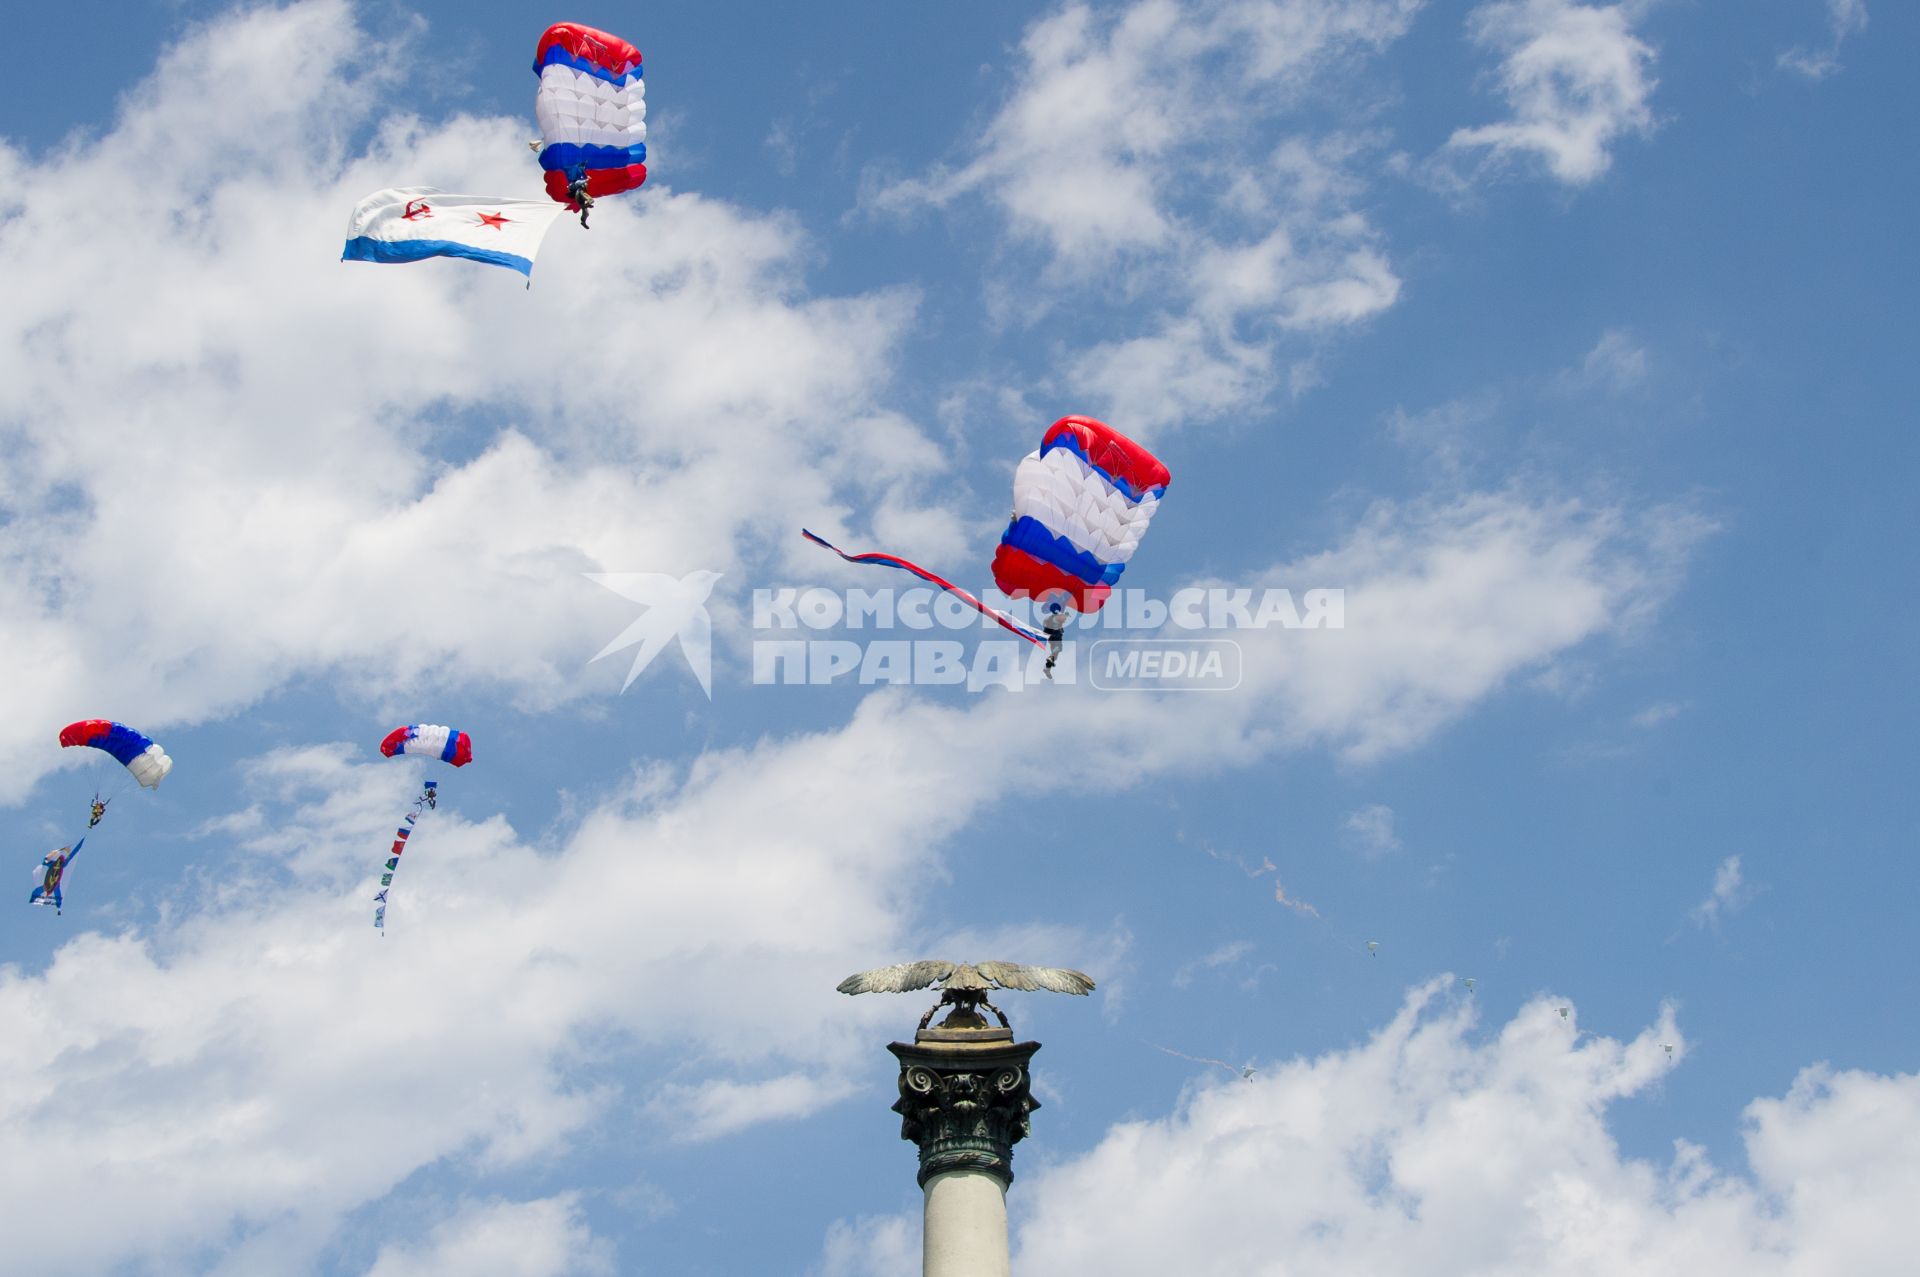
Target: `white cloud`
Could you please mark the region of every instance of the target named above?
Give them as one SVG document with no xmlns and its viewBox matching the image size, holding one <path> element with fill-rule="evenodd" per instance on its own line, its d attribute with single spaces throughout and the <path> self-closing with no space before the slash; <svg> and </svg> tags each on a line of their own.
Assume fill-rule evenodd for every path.
<svg viewBox="0 0 1920 1277">
<path fill-rule="evenodd" d="M 1416 412 L 1397 406 L 1386 418 L 1387 432 L 1399 443 L 1427 454 L 1443 473 L 1458 475 L 1464 471 L 1470 459 L 1479 454 L 1482 437 L 1488 432 L 1502 405 L 1502 397 L 1498 392 L 1487 391 Z"/>
<path fill-rule="evenodd" d="M 1655 51 L 1630 30 L 1634 13 L 1628 4 L 1590 5 L 1571 0 L 1489 0 L 1471 13 L 1468 26 L 1475 42 L 1504 56 L 1496 78 L 1512 112 L 1511 118 L 1498 123 L 1457 130 L 1447 141 L 1448 152 L 1488 149 L 1492 162 L 1528 156 L 1542 161 L 1557 180 L 1575 186 L 1591 183 L 1612 165 L 1612 145 L 1624 135 L 1651 133 L 1655 121 L 1648 101 L 1657 83 L 1647 75 Z"/>
<path fill-rule="evenodd" d="M 424 1242 L 418 1244 L 398 1243 L 383 1247 L 365 1277 L 587 1277 L 614 1273 L 610 1248 L 593 1237 L 571 1195 L 526 1202 L 498 1202 L 472 1206 L 434 1225 Z"/>
<path fill-rule="evenodd" d="M 882 1216 L 837 1221 L 829 1228 L 820 1262 L 810 1273 L 810 1277 L 901 1277 L 914 1271 L 922 1264 L 920 1221 L 902 1216 Z"/>
<path fill-rule="evenodd" d="M 1777 59 L 1777 66 L 1817 81 L 1841 69 L 1839 55 L 1841 47 L 1848 38 L 1865 30 L 1868 23 L 1868 12 L 1865 0 L 1826 0 L 1830 39 L 1826 48 L 1813 49 L 1797 46 L 1781 53 Z"/>
<path fill-rule="evenodd" d="M 1342 585 L 1346 591 L 1344 630 L 1253 631 L 1242 639 L 1248 686 L 1287 705 L 1282 739 L 1329 743 L 1357 762 L 1380 757 L 1423 739 L 1522 672 L 1538 674 L 1579 644 L 1601 634 L 1631 635 L 1675 585 L 1692 543 L 1709 528 L 1684 510 L 1633 511 L 1569 501 L 1536 502 L 1509 494 L 1477 493 L 1447 501 L 1376 504 L 1342 546 L 1274 570 L 1266 583 Z"/>
<path fill-rule="evenodd" d="M 1920 1077 L 1807 1069 L 1784 1098 L 1755 1100 L 1745 1110 L 1746 1175 L 1721 1170 L 1683 1138 L 1665 1165 L 1624 1156 L 1609 1124 L 1611 1107 L 1654 1091 L 1685 1050 L 1668 1012 L 1629 1041 L 1578 1033 L 1545 998 L 1529 1004 L 1489 1039 L 1476 1032 L 1474 1005 L 1436 1001 L 1437 983 L 1414 992 L 1402 1013 L 1365 1043 L 1350 1050 L 1264 1066 L 1251 1080 L 1192 1085 L 1169 1117 L 1116 1124 L 1094 1148 L 1021 1177 L 1015 1270 L 1244 1277 L 1249 1274 L 1527 1274 L 1772 1275 L 1905 1272 L 1920 1232 L 1907 1205 L 1920 1190 L 1920 1167 L 1909 1151 L 1920 1134 Z"/>
<path fill-rule="evenodd" d="M 1254 947 L 1251 941 L 1237 940 L 1225 944 L 1196 960 L 1182 965 L 1171 977 L 1170 984 L 1177 988 L 1184 988 L 1190 985 L 1195 974 L 1201 971 L 1218 969 L 1239 963 Z"/>
<path fill-rule="evenodd" d="M 0 146 L 11 212 L 0 226 L 0 270 L 12 301 L 0 319 L 0 616 L 0 661 L 37 674 L 19 685 L 0 733 L 0 802 L 14 799 L 59 760 L 46 726 L 106 711 L 155 731 L 229 714 L 304 674 L 376 696 L 454 685 L 484 685 L 532 707 L 618 686 L 613 668 L 584 668 L 593 646 L 631 619 L 581 572 L 729 570 L 753 546 L 819 512 L 932 471 L 937 454 L 922 434 L 876 406 L 913 301 L 901 293 L 811 298 L 796 286 L 809 247 L 793 224 L 659 186 L 603 205 L 590 234 L 557 226 L 529 293 L 509 273 L 451 261 L 385 267 L 336 261 L 346 210 L 367 191 L 406 178 L 466 189 L 522 190 L 531 182 L 520 119 L 460 117 L 436 125 L 382 113 L 381 78 L 411 64 L 407 46 L 365 38 L 344 3 L 315 1 L 230 15 L 179 43 L 98 138 L 77 138 L 43 161 Z M 342 155 L 340 133 L 383 118 L 365 155 Z M 126 197 L 74 202 L 73 189 L 120 190 L 127 172 L 142 175 Z"/>
<path fill-rule="evenodd" d="M 856 1088 L 850 1078 L 834 1082 L 801 1073 L 789 1073 L 778 1077 L 745 1083 L 725 1079 L 665 1087 L 649 1110 L 660 1127 L 687 1141 L 704 1141 L 728 1135 L 764 1122 L 804 1117 L 846 1097 Z"/>
<path fill-rule="evenodd" d="M 369 925 L 368 885 L 387 831 L 417 780 L 413 769 L 340 746 L 272 753 L 248 775 L 242 818 L 208 825 L 244 839 L 219 883 L 184 882 L 155 934 L 77 934 L 43 972 L 1 971 L 0 1215 L 15 1261 L 48 1276 L 262 1244 L 287 1260 L 323 1247 L 341 1218 L 430 1164 L 506 1167 L 562 1149 L 627 1101 L 617 1091 L 573 1085 L 576 1041 L 613 1039 L 625 1064 L 658 1069 L 693 1109 L 682 1135 L 710 1138 L 829 1105 L 879 1025 L 896 1023 L 897 1004 L 833 993 L 843 975 L 919 948 L 923 896 L 945 871 L 924 814 L 936 798 L 949 830 L 1042 787 L 1098 792 L 1315 746 L 1363 760 L 1414 746 L 1525 669 L 1618 627 L 1668 588 L 1672 545 L 1625 513 L 1484 497 L 1437 507 L 1379 507 L 1334 551 L 1275 570 L 1275 579 L 1349 582 L 1348 630 L 1275 632 L 1250 643 L 1245 691 L 1224 697 L 1109 697 L 1061 686 L 1057 696 L 997 695 L 955 709 L 899 691 L 869 695 L 843 728 L 707 754 L 684 775 L 655 770 L 584 806 L 571 830 L 532 844 L 486 810 L 481 788 L 454 787 L 413 842 L 380 940 Z M 1043 960 L 1106 975 L 1125 964 L 1112 939 L 1046 931 Z M 88 1194 L 45 1201 L 36 1185 L 84 1181 Z M 889 784 L 867 783 L 873 758 L 888 759 Z"/>
<path fill-rule="evenodd" d="M 1343 829 L 1365 857 L 1376 858 L 1401 849 L 1402 844 L 1394 829 L 1394 813 L 1390 807 L 1380 804 L 1373 804 L 1351 813 L 1344 822 Z"/>
<path fill-rule="evenodd" d="M 1632 715 L 1632 721 L 1636 726 L 1651 728 L 1677 717 L 1684 712 L 1685 706 L 1676 702 L 1662 701 L 1651 704 Z"/>
<path fill-rule="evenodd" d="M 1282 359 L 1283 342 L 1346 329 L 1394 305 L 1401 286 L 1377 232 L 1358 206 L 1366 188 L 1353 171 L 1380 140 L 1363 132 L 1304 133 L 1293 125 L 1300 105 L 1322 91 L 1351 111 L 1356 63 L 1400 38 L 1422 0 L 1213 0 L 1200 4 L 1138 0 L 1116 11 L 1071 4 L 1028 29 L 1015 84 L 962 165 L 870 190 L 868 208 L 897 214 L 977 196 L 997 207 L 1017 239 L 1042 249 L 1047 289 L 1007 288 L 1020 323 L 1035 324 L 1080 304 L 1137 309 L 1135 331 L 1063 351 L 1064 387 L 1135 430 L 1220 419 L 1313 380 L 1308 366 Z M 1023 283 L 1033 274 L 1023 259 L 1012 268 Z"/>
<path fill-rule="evenodd" d="M 1284 886 L 1276 881 L 1274 892 L 1274 898 L 1277 903 L 1303 916 L 1317 918 L 1321 916 L 1318 908 L 1308 902 L 1288 895 Z"/>
<path fill-rule="evenodd" d="M 1717 927 L 1722 917 L 1737 911 L 1746 903 L 1747 892 L 1743 879 L 1740 856 L 1732 855 L 1723 860 L 1717 868 L 1710 893 L 1690 911 L 1690 916 L 1697 926 L 1705 928 Z"/>
<path fill-rule="evenodd" d="M 1618 392 L 1632 388 L 1645 380 L 1647 369 L 1646 350 L 1635 341 L 1630 333 L 1614 328 L 1604 333 L 1582 362 L 1581 371 L 1585 382 Z"/>
</svg>

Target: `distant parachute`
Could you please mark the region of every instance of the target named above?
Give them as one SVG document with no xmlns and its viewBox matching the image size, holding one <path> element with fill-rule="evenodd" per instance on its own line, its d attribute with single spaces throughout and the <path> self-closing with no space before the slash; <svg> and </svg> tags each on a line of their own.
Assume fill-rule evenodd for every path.
<svg viewBox="0 0 1920 1277">
<path fill-rule="evenodd" d="M 464 766 L 473 759 L 471 739 L 467 732 L 436 724 L 411 724 L 394 729 L 382 740 L 381 753 L 389 758 L 407 754 L 437 758 L 456 767 Z M 375 897 L 374 927 L 383 931 L 389 890 L 401 856 L 420 817 L 437 806 L 437 780 L 428 778 L 396 832 L 380 880 L 380 888 Z"/>
<path fill-rule="evenodd" d="M 173 760 L 158 743 L 136 729 L 111 720 L 97 719 L 74 722 L 61 729 L 57 737 L 62 748 L 88 747 L 101 753 L 90 756 L 98 761 L 104 754 L 125 768 L 125 778 L 116 785 L 102 783 L 101 766 L 95 766 L 89 782 L 94 786 L 86 830 L 91 831 L 101 823 L 111 802 L 134 781 L 148 789 L 156 789 L 173 768 Z M 50 905 L 59 912 L 63 906 L 62 884 L 66 870 L 86 840 L 84 836 L 70 848 L 61 848 L 48 854 L 35 870 L 37 886 L 30 899 L 32 903 Z"/>
<path fill-rule="evenodd" d="M 540 37 L 533 67 L 539 82 L 534 105 L 542 136 L 537 150 L 549 197 L 581 213 L 582 226 L 595 199 L 640 187 L 646 179 L 645 88 L 641 52 L 622 38 L 576 23 L 556 23 Z"/>
<path fill-rule="evenodd" d="M 59 734 L 59 743 L 66 748 L 86 746 L 104 751 L 122 764 L 143 787 L 155 789 L 171 770 L 173 762 L 161 746 L 142 733 L 123 724 L 101 719 L 77 721 L 63 728 Z"/>
<path fill-rule="evenodd" d="M 1377 941 L 1370 940 L 1366 942 L 1366 946 L 1371 956 L 1377 957 L 1377 951 L 1379 946 Z"/>
<path fill-rule="evenodd" d="M 1570 1007 L 1562 1006 L 1557 1008 L 1559 1016 L 1564 1020 L 1568 1018 L 1570 1013 Z"/>
<path fill-rule="evenodd" d="M 1476 979 L 1468 976 L 1464 981 L 1465 987 L 1469 993 L 1473 992 L 1476 986 Z"/>
<path fill-rule="evenodd" d="M 409 753 L 436 756 L 458 768 L 471 761 L 471 738 L 463 731 L 435 724 L 412 724 L 396 728 L 385 737 L 380 747 L 382 754 L 388 757 Z"/>
</svg>

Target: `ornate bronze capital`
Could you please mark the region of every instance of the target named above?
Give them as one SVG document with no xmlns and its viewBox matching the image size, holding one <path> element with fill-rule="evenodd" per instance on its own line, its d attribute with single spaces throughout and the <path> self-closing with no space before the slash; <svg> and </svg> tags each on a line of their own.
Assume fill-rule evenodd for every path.
<svg viewBox="0 0 1920 1277">
<path fill-rule="evenodd" d="M 917 1032 L 914 1044 L 893 1043 L 888 1048 L 900 1060 L 899 1099 L 891 1108 L 902 1116 L 901 1138 L 917 1144 L 920 1156 L 919 1183 L 923 1188 L 933 1176 L 953 1170 L 979 1170 L 995 1176 L 1006 1186 L 1012 1183 L 1012 1145 L 1030 1133 L 1029 1114 L 1041 1106 L 1030 1094 L 1029 1060 L 1041 1044 L 1034 1042 L 1014 1044 L 1010 1029 L 933 1029 Z"/>
</svg>

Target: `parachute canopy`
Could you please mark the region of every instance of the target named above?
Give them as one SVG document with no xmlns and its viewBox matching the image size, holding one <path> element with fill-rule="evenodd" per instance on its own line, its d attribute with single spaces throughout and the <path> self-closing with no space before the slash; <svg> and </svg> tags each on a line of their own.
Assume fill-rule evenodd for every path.
<svg viewBox="0 0 1920 1277">
<path fill-rule="evenodd" d="M 573 208 L 569 184 L 584 176 L 588 195 L 595 198 L 637 188 L 646 180 L 645 105 L 642 54 L 630 44 L 616 36 L 576 23 L 558 23 L 548 28 L 539 41 L 533 69 L 539 77 L 535 108 L 542 137 L 538 156 L 550 197 Z"/>
<path fill-rule="evenodd" d="M 143 787 L 156 788 L 172 769 L 173 761 L 161 746 L 139 731 L 116 722 L 98 719 L 75 722 L 60 730 L 59 741 L 63 747 L 89 746 L 104 751 L 126 767 Z"/>
<path fill-rule="evenodd" d="M 471 738 L 466 732 L 440 725 L 426 724 L 412 724 L 396 728 L 385 737 L 380 747 L 383 755 L 391 758 L 402 753 L 436 757 L 457 767 L 466 765 L 472 758 Z"/>
<path fill-rule="evenodd" d="M 62 884 L 66 870 L 81 851 L 85 841 L 84 837 L 70 847 L 62 847 L 48 853 L 34 870 L 33 876 L 36 886 L 30 894 L 29 903 L 54 907 L 57 913 L 63 908 L 63 895 Z"/>
<path fill-rule="evenodd" d="M 1040 449 L 1024 458 L 1015 472 L 1013 515 L 991 564 L 997 587 L 1009 597 L 1032 597 L 1055 612 L 1068 605 L 1086 614 L 1100 610 L 1141 540 L 1171 478 L 1168 469 L 1146 449 L 1095 419 L 1068 415 L 1046 430 Z"/>
</svg>

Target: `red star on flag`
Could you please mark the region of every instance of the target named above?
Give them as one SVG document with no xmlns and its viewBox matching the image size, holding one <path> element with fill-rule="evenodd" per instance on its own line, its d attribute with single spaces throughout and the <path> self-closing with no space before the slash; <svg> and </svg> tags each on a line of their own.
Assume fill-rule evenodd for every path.
<svg viewBox="0 0 1920 1277">
<path fill-rule="evenodd" d="M 498 230 L 511 220 L 499 214 L 482 212 L 477 215 L 480 223 Z"/>
</svg>

